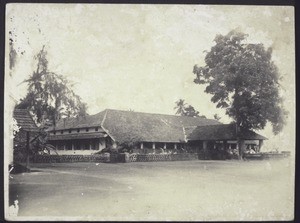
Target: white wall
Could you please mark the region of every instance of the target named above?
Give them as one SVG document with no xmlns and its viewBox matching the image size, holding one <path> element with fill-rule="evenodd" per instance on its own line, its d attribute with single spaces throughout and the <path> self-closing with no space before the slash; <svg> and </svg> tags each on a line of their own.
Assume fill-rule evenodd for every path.
<svg viewBox="0 0 300 223">
<path fill-rule="evenodd" d="M 78 148 L 74 147 L 74 150 L 56 150 L 56 151 L 58 154 L 59 155 L 90 155 L 94 153 L 98 152 L 106 148 L 106 143 L 105 138 L 101 138 L 100 140 L 101 144 L 99 142 L 99 149 L 97 150 L 81 150 Z M 50 152 L 51 155 L 55 155 L 56 154 L 55 151 L 51 151 Z"/>
<path fill-rule="evenodd" d="M 97 152 L 102 151 L 100 150 L 57 150 L 58 155 L 90 155 Z M 50 153 L 51 155 L 55 155 L 57 154 L 53 151 L 51 151 Z"/>
<path fill-rule="evenodd" d="M 56 131 L 56 135 L 63 135 L 78 133 L 84 134 L 84 133 L 99 132 L 104 132 L 104 131 L 99 125 L 98 130 L 99 131 L 95 131 L 95 128 L 97 127 L 88 127 L 89 131 L 87 132 L 86 129 L 88 128 L 81 128 L 71 129 L 71 132 L 69 132 L 69 129 L 64 129 L 62 134 L 61 133 L 62 130 L 54 130 Z M 52 135 L 54 135 L 52 130 L 51 132 L 50 130 L 49 134 Z M 77 132 L 77 129 L 80 129 L 80 132 Z"/>
</svg>

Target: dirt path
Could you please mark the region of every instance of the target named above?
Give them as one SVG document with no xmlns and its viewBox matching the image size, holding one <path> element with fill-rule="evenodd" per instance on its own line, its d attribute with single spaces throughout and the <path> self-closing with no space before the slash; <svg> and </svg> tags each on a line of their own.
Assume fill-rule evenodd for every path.
<svg viewBox="0 0 300 223">
<path fill-rule="evenodd" d="M 10 184 L 11 198 L 19 200 L 20 205 L 19 216 L 57 216 L 61 219 L 66 216 L 84 219 L 109 220 L 236 220 L 248 219 L 259 220 L 290 219 L 293 211 L 293 183 L 291 163 L 287 160 L 280 161 L 255 161 L 249 162 L 227 161 L 192 161 L 145 163 L 109 164 L 99 163 L 35 164 L 33 169 L 41 172 L 26 173 L 22 175 L 14 175 Z"/>
</svg>

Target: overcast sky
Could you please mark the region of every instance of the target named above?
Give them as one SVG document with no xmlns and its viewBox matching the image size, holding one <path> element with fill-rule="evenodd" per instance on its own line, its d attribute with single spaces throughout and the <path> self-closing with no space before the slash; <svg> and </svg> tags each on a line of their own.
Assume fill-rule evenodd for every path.
<svg viewBox="0 0 300 223">
<path fill-rule="evenodd" d="M 33 56 L 45 45 L 48 52 L 49 70 L 64 75 L 75 83 L 74 90 L 88 105 L 88 113 L 94 114 L 108 108 L 167 114 L 174 114 L 175 100 L 184 99 L 202 114 L 211 119 L 215 113 L 222 117 L 221 121 L 227 124 L 230 120 L 222 109 L 216 109 L 214 104 L 210 101 L 211 96 L 204 93 L 205 86 L 196 85 L 192 82 L 195 76 L 192 72 L 195 64 L 204 65 L 205 50 L 209 50 L 214 44 L 213 40 L 216 34 L 226 34 L 231 30 L 237 28 L 249 35 L 249 42 L 262 43 L 267 47 L 273 47 L 273 58 L 284 78 L 282 82 L 285 106 L 290 112 L 287 128 L 280 136 L 273 137 L 269 127 L 261 133 L 285 146 L 290 146 L 294 140 L 295 100 L 294 11 L 293 7 L 272 6 L 238 6 L 176 5 L 153 5 L 67 4 L 8 4 L 6 14 L 6 36 L 10 30 L 15 34 L 16 46 L 19 51 L 18 62 L 12 78 L 8 78 L 6 73 L 6 90 L 16 99 L 26 96 L 26 84 L 17 85 L 31 74 L 35 66 Z"/>
</svg>

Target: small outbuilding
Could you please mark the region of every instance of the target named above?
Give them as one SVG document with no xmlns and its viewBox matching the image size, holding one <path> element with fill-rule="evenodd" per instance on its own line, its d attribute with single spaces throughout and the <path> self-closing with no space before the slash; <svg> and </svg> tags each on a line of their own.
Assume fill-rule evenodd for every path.
<svg viewBox="0 0 300 223">
<path fill-rule="evenodd" d="M 186 129 L 188 136 L 188 142 L 192 147 L 196 147 L 197 151 L 201 151 L 208 156 L 219 157 L 223 155 L 225 156 L 231 154 L 233 155 L 238 152 L 238 146 L 242 146 L 245 148 L 245 152 L 252 151 L 256 153 L 260 152 L 264 140 L 268 139 L 263 136 L 258 134 L 253 131 L 237 127 L 235 123 L 230 124 L 223 124 L 207 126 L 197 126 L 189 127 Z M 240 141 L 240 145 L 238 145 L 238 141 Z M 206 157 L 209 159 L 210 157 Z"/>
<path fill-rule="evenodd" d="M 19 130 L 16 134 L 14 138 L 14 155 L 18 154 L 18 150 L 22 150 L 23 154 L 25 149 L 26 159 L 26 165 L 28 168 L 29 162 L 29 156 L 30 152 L 31 140 L 33 139 L 38 135 L 39 129 L 33 119 L 28 110 L 24 109 L 14 109 L 13 116 L 13 117 L 16 121 L 19 128 Z"/>
</svg>

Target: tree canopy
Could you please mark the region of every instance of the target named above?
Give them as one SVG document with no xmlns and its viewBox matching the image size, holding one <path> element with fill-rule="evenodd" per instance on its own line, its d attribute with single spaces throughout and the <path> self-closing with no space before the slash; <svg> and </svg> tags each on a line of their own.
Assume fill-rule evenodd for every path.
<svg viewBox="0 0 300 223">
<path fill-rule="evenodd" d="M 247 35 L 243 33 L 234 30 L 225 35 L 217 35 L 214 40 L 215 44 L 206 54 L 204 66 L 195 65 L 193 72 L 197 77 L 193 80 L 197 84 L 207 84 L 205 92 L 213 95 L 211 101 L 216 103 L 216 107 L 226 109 L 226 114 L 233 118 L 239 127 L 250 129 L 263 129 L 269 121 L 272 125 L 274 134 L 279 133 L 283 128 L 287 114 L 283 107 L 283 100 L 280 94 L 280 83 L 281 78 L 277 67 L 272 60 L 272 48 L 265 49 L 264 44 L 260 44 L 247 43 Z"/>
<path fill-rule="evenodd" d="M 74 92 L 71 88 L 72 86 L 68 80 L 61 75 L 49 71 L 48 68 L 47 52 L 43 47 L 41 51 L 35 56 L 37 63 L 36 69 L 30 77 L 26 80 L 24 82 L 28 84 L 28 90 L 27 94 L 16 107 L 30 110 L 36 117 L 37 123 L 42 124 L 50 123 L 55 125 L 57 120 L 58 120 L 64 116 L 69 117 L 85 116 L 87 107 L 85 103 L 82 102 L 80 97 L 74 93 Z"/>
<path fill-rule="evenodd" d="M 214 116 L 213 116 L 215 120 L 219 121 L 221 118 L 218 114 L 214 114 Z"/>
<path fill-rule="evenodd" d="M 185 116 L 194 117 L 198 117 L 207 118 L 204 115 L 200 116 L 199 111 L 195 110 L 196 109 L 192 106 L 185 103 L 185 100 L 181 99 L 180 99 L 174 103 L 177 105 L 173 108 L 176 110 L 176 114 L 178 115 Z"/>
</svg>

